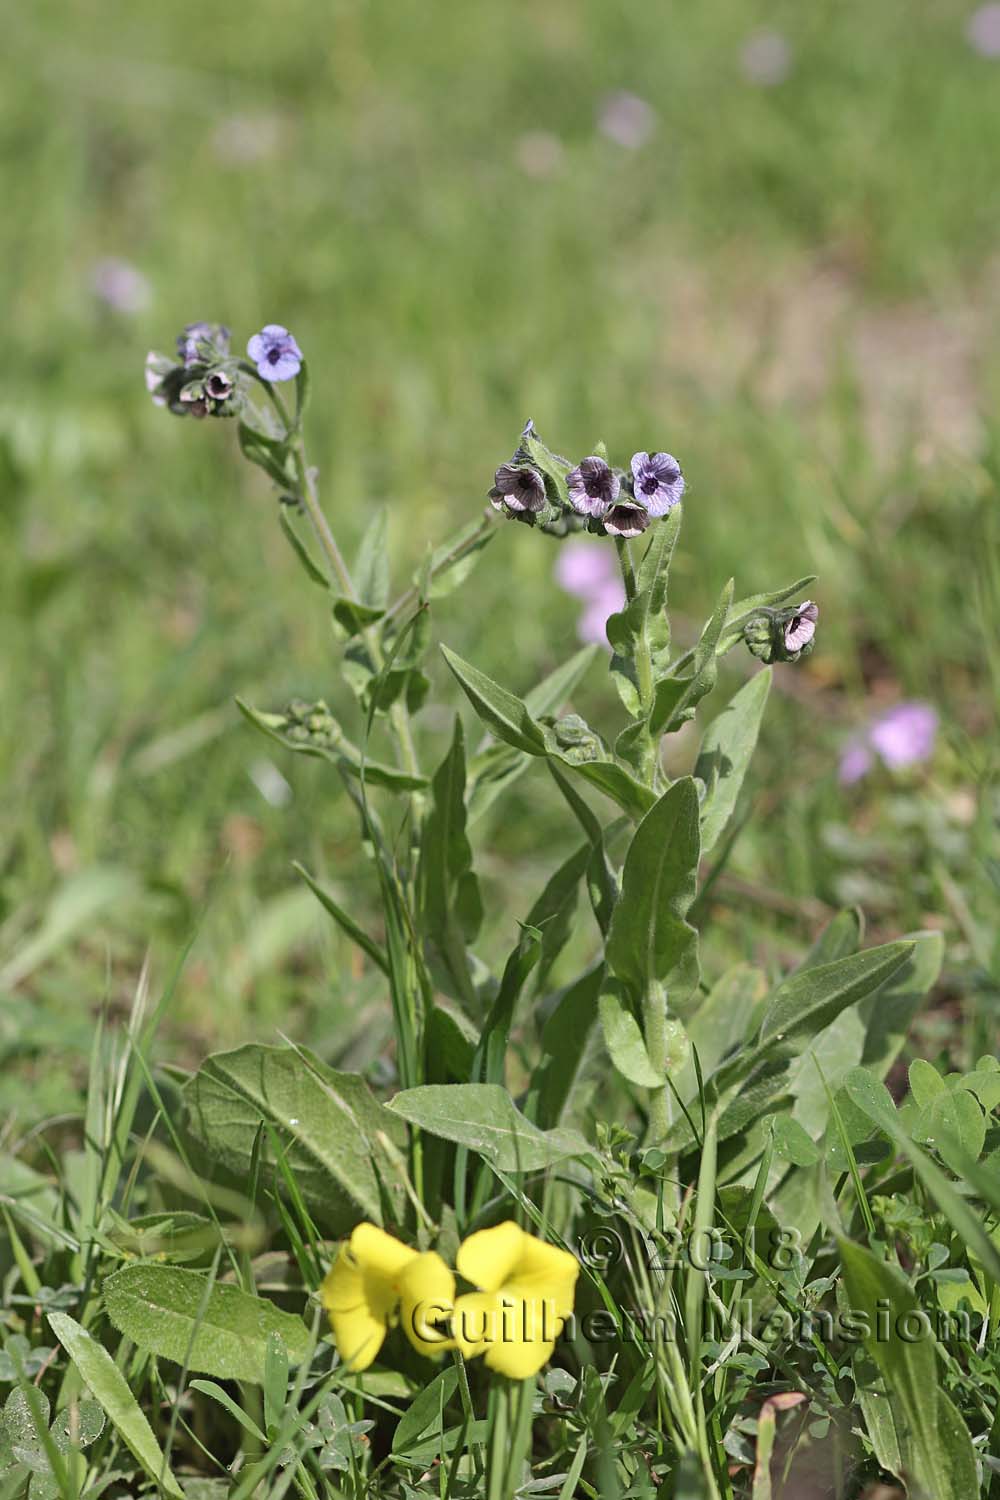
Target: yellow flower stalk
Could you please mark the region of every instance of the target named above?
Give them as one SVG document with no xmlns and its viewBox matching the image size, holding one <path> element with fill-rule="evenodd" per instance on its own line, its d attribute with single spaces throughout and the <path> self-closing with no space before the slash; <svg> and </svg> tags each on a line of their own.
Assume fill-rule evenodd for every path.
<svg viewBox="0 0 1000 1500">
<path fill-rule="evenodd" d="M 364 1223 L 356 1227 L 347 1243 L 343 1244 L 322 1285 L 322 1299 L 342 1361 L 355 1373 L 367 1369 L 377 1356 L 390 1328 L 396 1325 L 402 1307 L 403 1331 L 421 1354 L 435 1354 L 452 1346 L 438 1326 L 451 1316 L 454 1299 L 454 1276 L 437 1252 L 417 1252 L 373 1224 Z"/>
<path fill-rule="evenodd" d="M 459 1274 L 481 1290 L 457 1298 L 451 1323 L 455 1344 L 467 1358 L 484 1356 L 487 1367 L 518 1381 L 535 1375 L 551 1356 L 566 1318 L 572 1313 L 579 1266 L 573 1255 L 527 1234 L 511 1220 L 472 1235 L 460 1246 L 456 1263 Z"/>
</svg>

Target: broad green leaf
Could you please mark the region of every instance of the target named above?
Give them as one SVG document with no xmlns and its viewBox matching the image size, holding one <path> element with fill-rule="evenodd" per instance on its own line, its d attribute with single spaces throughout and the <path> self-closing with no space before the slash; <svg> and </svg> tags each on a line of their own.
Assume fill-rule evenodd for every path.
<svg viewBox="0 0 1000 1500">
<path fill-rule="evenodd" d="M 441 1434 L 442 1414 L 455 1392 L 458 1382 L 458 1371 L 452 1366 L 448 1366 L 432 1379 L 417 1395 L 399 1422 L 393 1436 L 392 1447 L 393 1453 L 404 1455 L 419 1441 L 425 1441 Z"/>
<path fill-rule="evenodd" d="M 279 522 L 283 532 L 310 581 L 327 590 L 330 586 L 329 579 L 314 560 L 306 544 L 297 531 L 288 513 L 288 508 L 283 505 L 279 511 Z"/>
<path fill-rule="evenodd" d="M 334 599 L 332 606 L 333 618 L 346 637 L 350 638 L 365 630 L 383 617 L 385 609 L 345 596 L 339 596 Z"/>
<path fill-rule="evenodd" d="M 334 919 L 342 929 L 368 956 L 382 972 L 388 973 L 388 958 L 380 947 L 339 904 L 328 890 L 324 887 L 300 864 L 295 862 L 292 867 L 301 875 L 323 907 Z"/>
<path fill-rule="evenodd" d="M 941 1386 L 932 1327 L 914 1341 L 900 1336 L 900 1328 L 916 1327 L 926 1317 L 902 1274 L 861 1246 L 841 1239 L 839 1246 L 851 1315 L 857 1317 L 867 1353 L 880 1370 L 898 1438 L 903 1476 L 931 1500 L 969 1500 L 979 1492 L 975 1454 L 967 1427 Z M 882 1310 L 887 1303 L 890 1310 L 888 1337 L 883 1337 L 885 1320 Z"/>
<path fill-rule="evenodd" d="M 985 1140 L 986 1122 L 982 1108 L 973 1094 L 963 1088 L 945 1089 L 940 1094 L 933 1096 L 921 1110 L 913 1130 L 914 1140 L 932 1146 L 958 1176 L 962 1175 L 965 1159 L 977 1161 L 982 1152 Z"/>
<path fill-rule="evenodd" d="M 1000 1071 L 981 1069 L 965 1074 L 960 1081 L 959 1087 L 973 1093 L 987 1112 L 992 1112 L 1000 1103 Z"/>
<path fill-rule="evenodd" d="M 533 756 L 545 755 L 544 734 L 523 702 L 442 644 L 441 650 L 446 662 L 484 723 L 499 738 L 516 749 Z"/>
<path fill-rule="evenodd" d="M 328 1068 L 304 1049 L 250 1045 L 209 1057 L 183 1090 L 189 1131 L 208 1155 L 238 1177 L 246 1180 L 261 1123 L 272 1127 L 283 1145 L 286 1161 L 311 1212 L 334 1235 L 366 1218 L 381 1225 L 386 1202 L 393 1218 L 401 1214 L 403 1189 L 378 1137 L 383 1132 L 401 1149 L 406 1139 L 397 1119 L 375 1100 L 363 1078 Z M 263 1144 L 263 1160 L 273 1162 L 270 1144 Z"/>
<path fill-rule="evenodd" d="M 426 1085 L 401 1092 L 386 1107 L 409 1122 L 433 1135 L 467 1147 L 504 1172 L 535 1171 L 563 1160 L 592 1156 L 592 1149 L 578 1132 L 564 1129 L 541 1131 L 518 1111 L 506 1089 L 499 1084 Z"/>
<path fill-rule="evenodd" d="M 591 855 L 591 846 L 585 843 L 567 858 L 552 875 L 525 919 L 526 925 L 540 931 L 542 935 L 541 952 L 534 976 L 533 985 L 536 991 L 542 988 L 551 970 L 574 930 L 580 883 L 586 873 Z"/>
<path fill-rule="evenodd" d="M 679 978 L 678 993 L 668 993 L 670 1004 L 675 1007 L 683 999 L 682 986 L 691 986 L 691 959 L 697 934 L 684 920 L 695 894 L 699 857 L 699 808 L 694 782 L 688 777 L 675 782 L 640 822 L 626 855 L 621 892 L 613 914 L 605 955 L 611 972 L 642 996 L 654 982 L 666 985 L 669 992 L 672 981 Z"/>
<path fill-rule="evenodd" d="M 588 1048 L 598 1012 L 598 999 L 604 976 L 603 965 L 597 965 L 564 991 L 545 1021 L 541 1034 L 542 1059 L 532 1077 L 532 1092 L 537 1094 L 537 1120 L 543 1128 L 558 1125 L 565 1110 Z"/>
<path fill-rule="evenodd" d="M 142 1350 L 220 1380 L 242 1380 L 260 1385 L 264 1381 L 268 1335 L 279 1336 L 291 1364 L 298 1364 L 309 1355 L 311 1336 L 301 1318 L 279 1310 L 272 1302 L 223 1283 L 210 1284 L 202 1272 L 174 1267 L 143 1263 L 127 1266 L 105 1279 L 101 1287 L 106 1309 L 113 1325 Z"/>
<path fill-rule="evenodd" d="M 819 1150 L 801 1124 L 791 1116 L 782 1114 L 777 1116 L 774 1121 L 774 1144 L 776 1156 L 795 1165 L 805 1167 L 814 1165 L 819 1159 Z"/>
<path fill-rule="evenodd" d="M 124 1442 L 145 1471 L 172 1500 L 185 1500 L 184 1493 L 172 1472 L 147 1420 L 126 1379 L 106 1350 L 70 1316 L 64 1313 L 50 1312 L 47 1316 L 53 1331 L 69 1355 L 88 1390 L 102 1407 Z"/>
<path fill-rule="evenodd" d="M 608 979 L 599 997 L 599 1012 L 604 1040 L 611 1060 L 618 1072 L 631 1083 L 647 1088 L 663 1088 L 665 1077 L 654 1068 L 650 1060 L 641 1028 L 629 1005 L 621 985 Z"/>
<path fill-rule="evenodd" d="M 923 1059 L 918 1058 L 911 1063 L 908 1072 L 908 1080 L 911 1093 L 918 1106 L 923 1107 L 931 1104 L 935 1097 L 948 1092 L 945 1082 L 933 1065 Z"/>
<path fill-rule="evenodd" d="M 602 760 L 574 761 L 564 754 L 552 751 L 551 758 L 574 772 L 616 803 L 633 820 L 638 821 L 656 804 L 656 794 L 634 778 L 626 768 L 612 761 Z"/>
<path fill-rule="evenodd" d="M 388 507 L 379 504 L 374 510 L 362 536 L 353 571 L 353 579 L 359 600 L 382 614 L 388 603 L 390 583 L 388 535 Z"/>
<path fill-rule="evenodd" d="M 738 691 L 724 710 L 708 726 L 693 774 L 704 783 L 706 789 L 701 808 L 702 853 L 710 852 L 732 815 L 757 739 L 771 681 L 771 670 L 765 667 Z"/>
<path fill-rule="evenodd" d="M 888 1090 L 863 1066 L 850 1073 L 845 1082 L 845 1089 L 850 1099 L 892 1142 L 895 1147 L 909 1160 L 915 1176 L 993 1279 L 1000 1284 L 1000 1255 L 976 1214 L 940 1169 L 912 1139 L 902 1123 Z M 987 1173 L 970 1160 L 963 1164 L 963 1174 L 995 1209 L 1000 1204 L 1000 1195 L 992 1173 Z"/>
<path fill-rule="evenodd" d="M 814 1036 L 847 1007 L 864 998 L 878 988 L 905 963 L 914 946 L 907 942 L 894 942 L 792 975 L 779 986 L 763 1019 L 758 1039 L 759 1047 L 792 1040 L 801 1036 Z"/>
<path fill-rule="evenodd" d="M 820 933 L 798 968 L 803 971 L 821 966 L 859 951 L 863 936 L 864 926 L 863 914 L 858 907 L 843 909 L 835 915 Z"/>
<path fill-rule="evenodd" d="M 476 995 L 466 948 L 479 932 L 483 914 L 482 903 L 466 828 L 466 769 L 464 733 L 460 719 L 456 714 L 451 746 L 432 780 L 430 804 L 422 826 L 417 885 L 424 937 L 430 962 L 445 978 L 443 987 L 470 1010 L 476 1007 Z"/>
<path fill-rule="evenodd" d="M 927 994 L 938 980 L 945 946 L 940 932 L 920 932 L 906 935 L 913 948 L 911 956 L 877 993 L 862 1002 L 858 1010 L 867 1028 L 862 1064 L 877 1077 L 884 1077 L 901 1049 L 914 1017 L 926 1000 Z"/>
</svg>

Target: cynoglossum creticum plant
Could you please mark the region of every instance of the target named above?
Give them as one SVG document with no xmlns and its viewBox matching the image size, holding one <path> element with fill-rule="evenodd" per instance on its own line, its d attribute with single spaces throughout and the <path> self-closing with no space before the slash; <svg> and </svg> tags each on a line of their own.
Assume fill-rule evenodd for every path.
<svg viewBox="0 0 1000 1500">
<path fill-rule="evenodd" d="M 341 650 L 340 678 L 357 696 L 356 723 L 347 723 L 336 680 L 322 702 L 292 699 L 281 709 L 241 706 L 251 722 L 292 750 L 329 760 L 355 803 L 383 902 L 381 930 L 371 931 L 309 875 L 317 897 L 384 981 L 393 1016 L 396 1093 L 381 1101 L 361 1076 L 336 1070 L 303 1048 L 254 1046 L 212 1056 L 182 1087 L 188 1137 L 231 1178 L 269 1183 L 305 1284 L 328 1304 L 346 1383 L 390 1366 L 434 1382 L 435 1414 L 458 1408 L 466 1425 L 453 1482 L 486 1480 L 491 1497 L 514 1492 L 529 1472 L 534 1382 L 548 1357 L 576 1372 L 584 1414 L 572 1450 L 547 1435 L 593 1490 L 605 1462 L 629 1485 L 637 1472 L 622 1433 L 639 1431 L 651 1478 L 710 1496 L 734 1494 L 725 1443 L 754 1376 L 773 1365 L 719 1359 L 737 1290 L 762 1311 L 802 1294 L 804 1257 L 773 1262 L 754 1247 L 758 1225 L 807 1246 L 823 1234 L 823 1163 L 840 1141 L 846 1110 L 835 1106 L 847 1070 L 863 1061 L 874 1081 L 887 1071 L 941 954 L 932 936 L 862 951 L 859 920 L 845 912 L 783 981 L 748 964 L 719 975 L 699 951 L 696 903 L 729 851 L 727 834 L 756 741 L 772 672 L 762 666 L 706 724 L 691 774 L 670 779 L 661 743 L 689 723 L 718 683 L 720 657 L 738 647 L 769 663 L 807 655 L 817 626 L 809 579 L 737 600 L 729 582 L 697 641 L 675 649 L 666 606 L 685 483 L 678 460 L 655 444 L 616 467 L 601 444 L 576 460 L 553 453 L 530 424 L 494 475 L 487 506 L 427 557 L 414 579 L 392 597 L 384 515 L 373 519 L 350 569 L 319 502 L 320 478 L 305 454 L 308 368 L 292 335 L 269 324 L 235 362 L 220 330 L 183 337 L 178 361 L 157 370 L 154 394 L 178 415 L 239 415 L 240 450 L 275 481 L 282 529 L 330 612 Z M 607 623 L 611 673 L 626 719 L 614 732 L 571 711 L 575 686 L 600 653 L 581 650 L 528 691 L 497 683 L 445 646 L 444 657 L 486 732 L 471 750 L 458 715 L 444 751 L 412 731 L 429 689 L 424 664 L 434 597 L 460 582 L 491 540 L 501 515 L 527 526 L 514 544 L 551 546 L 580 528 L 617 552 L 627 602 Z M 475 949 L 484 917 L 472 836 L 476 819 L 535 762 L 548 769 L 580 840 L 534 897 L 512 905 L 520 931 L 511 956 L 493 973 Z M 564 1337 L 522 1339 L 520 1356 L 455 1320 L 459 1310 L 488 1313 L 550 1297 L 561 1321 L 573 1304 L 572 1251 L 609 1226 L 626 1251 L 613 1265 L 588 1254 Z M 720 1258 L 671 1260 L 671 1246 L 720 1231 L 736 1235 L 743 1258 L 735 1281 Z M 442 1315 L 400 1334 L 393 1326 L 430 1300 Z M 327 1273 L 315 1246 L 319 1235 L 348 1239 Z M 586 941 L 575 918 L 581 890 L 593 913 Z M 596 1310 L 611 1318 L 611 1335 L 597 1336 L 584 1319 Z M 476 1425 L 475 1404 L 485 1393 L 489 1442 Z M 656 1320 L 675 1317 L 673 1338 Z"/>
</svg>

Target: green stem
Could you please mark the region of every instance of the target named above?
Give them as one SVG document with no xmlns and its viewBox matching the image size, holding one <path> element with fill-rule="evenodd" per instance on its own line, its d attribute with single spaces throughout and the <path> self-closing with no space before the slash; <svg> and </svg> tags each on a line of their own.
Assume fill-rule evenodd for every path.
<svg viewBox="0 0 1000 1500">
<path fill-rule="evenodd" d="M 642 714 L 648 714 L 652 706 L 653 692 L 652 659 L 644 618 L 641 629 L 635 640 L 633 658 L 636 674 L 636 683 Z M 636 596 L 637 590 L 636 576 L 627 540 L 619 538 L 615 541 L 627 599 L 630 603 Z"/>
</svg>

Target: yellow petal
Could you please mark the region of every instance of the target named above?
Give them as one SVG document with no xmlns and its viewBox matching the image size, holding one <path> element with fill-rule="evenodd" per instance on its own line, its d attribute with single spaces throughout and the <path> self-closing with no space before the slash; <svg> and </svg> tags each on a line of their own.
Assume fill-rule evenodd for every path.
<svg viewBox="0 0 1000 1500">
<path fill-rule="evenodd" d="M 419 1254 L 372 1224 L 362 1224 L 355 1229 L 348 1244 L 342 1246 L 323 1283 L 322 1302 L 328 1313 L 336 1344 L 342 1359 L 353 1370 L 367 1369 L 378 1353 L 399 1302 L 399 1277 L 407 1264 Z"/>
<path fill-rule="evenodd" d="M 452 1316 L 455 1297 L 454 1275 L 438 1253 L 431 1251 L 418 1255 L 407 1264 L 399 1279 L 402 1328 L 417 1352 L 431 1356 L 439 1354 L 454 1346 L 445 1326 Z"/>
<path fill-rule="evenodd" d="M 452 1319 L 452 1331 L 454 1342 L 467 1360 L 484 1355 L 501 1333 L 501 1308 L 499 1294 L 484 1292 L 478 1292 L 464 1295 L 456 1299 Z"/>
<path fill-rule="evenodd" d="M 466 1358 L 484 1357 L 488 1367 L 516 1379 L 524 1379 L 537 1372 L 551 1357 L 566 1315 L 556 1304 L 556 1298 L 540 1296 L 518 1296 L 506 1290 L 501 1293 L 472 1293 L 456 1299 L 452 1325 L 454 1340 Z"/>
<path fill-rule="evenodd" d="M 350 1238 L 350 1249 L 358 1263 L 371 1272 L 395 1281 L 406 1265 L 419 1253 L 371 1223 L 362 1223 L 355 1228 Z"/>
<path fill-rule="evenodd" d="M 465 1279 L 486 1292 L 497 1292 L 512 1276 L 523 1252 L 523 1242 L 530 1239 L 514 1221 L 507 1221 L 495 1227 L 476 1232 L 467 1238 L 460 1247 L 456 1259 L 456 1268 Z"/>
</svg>

